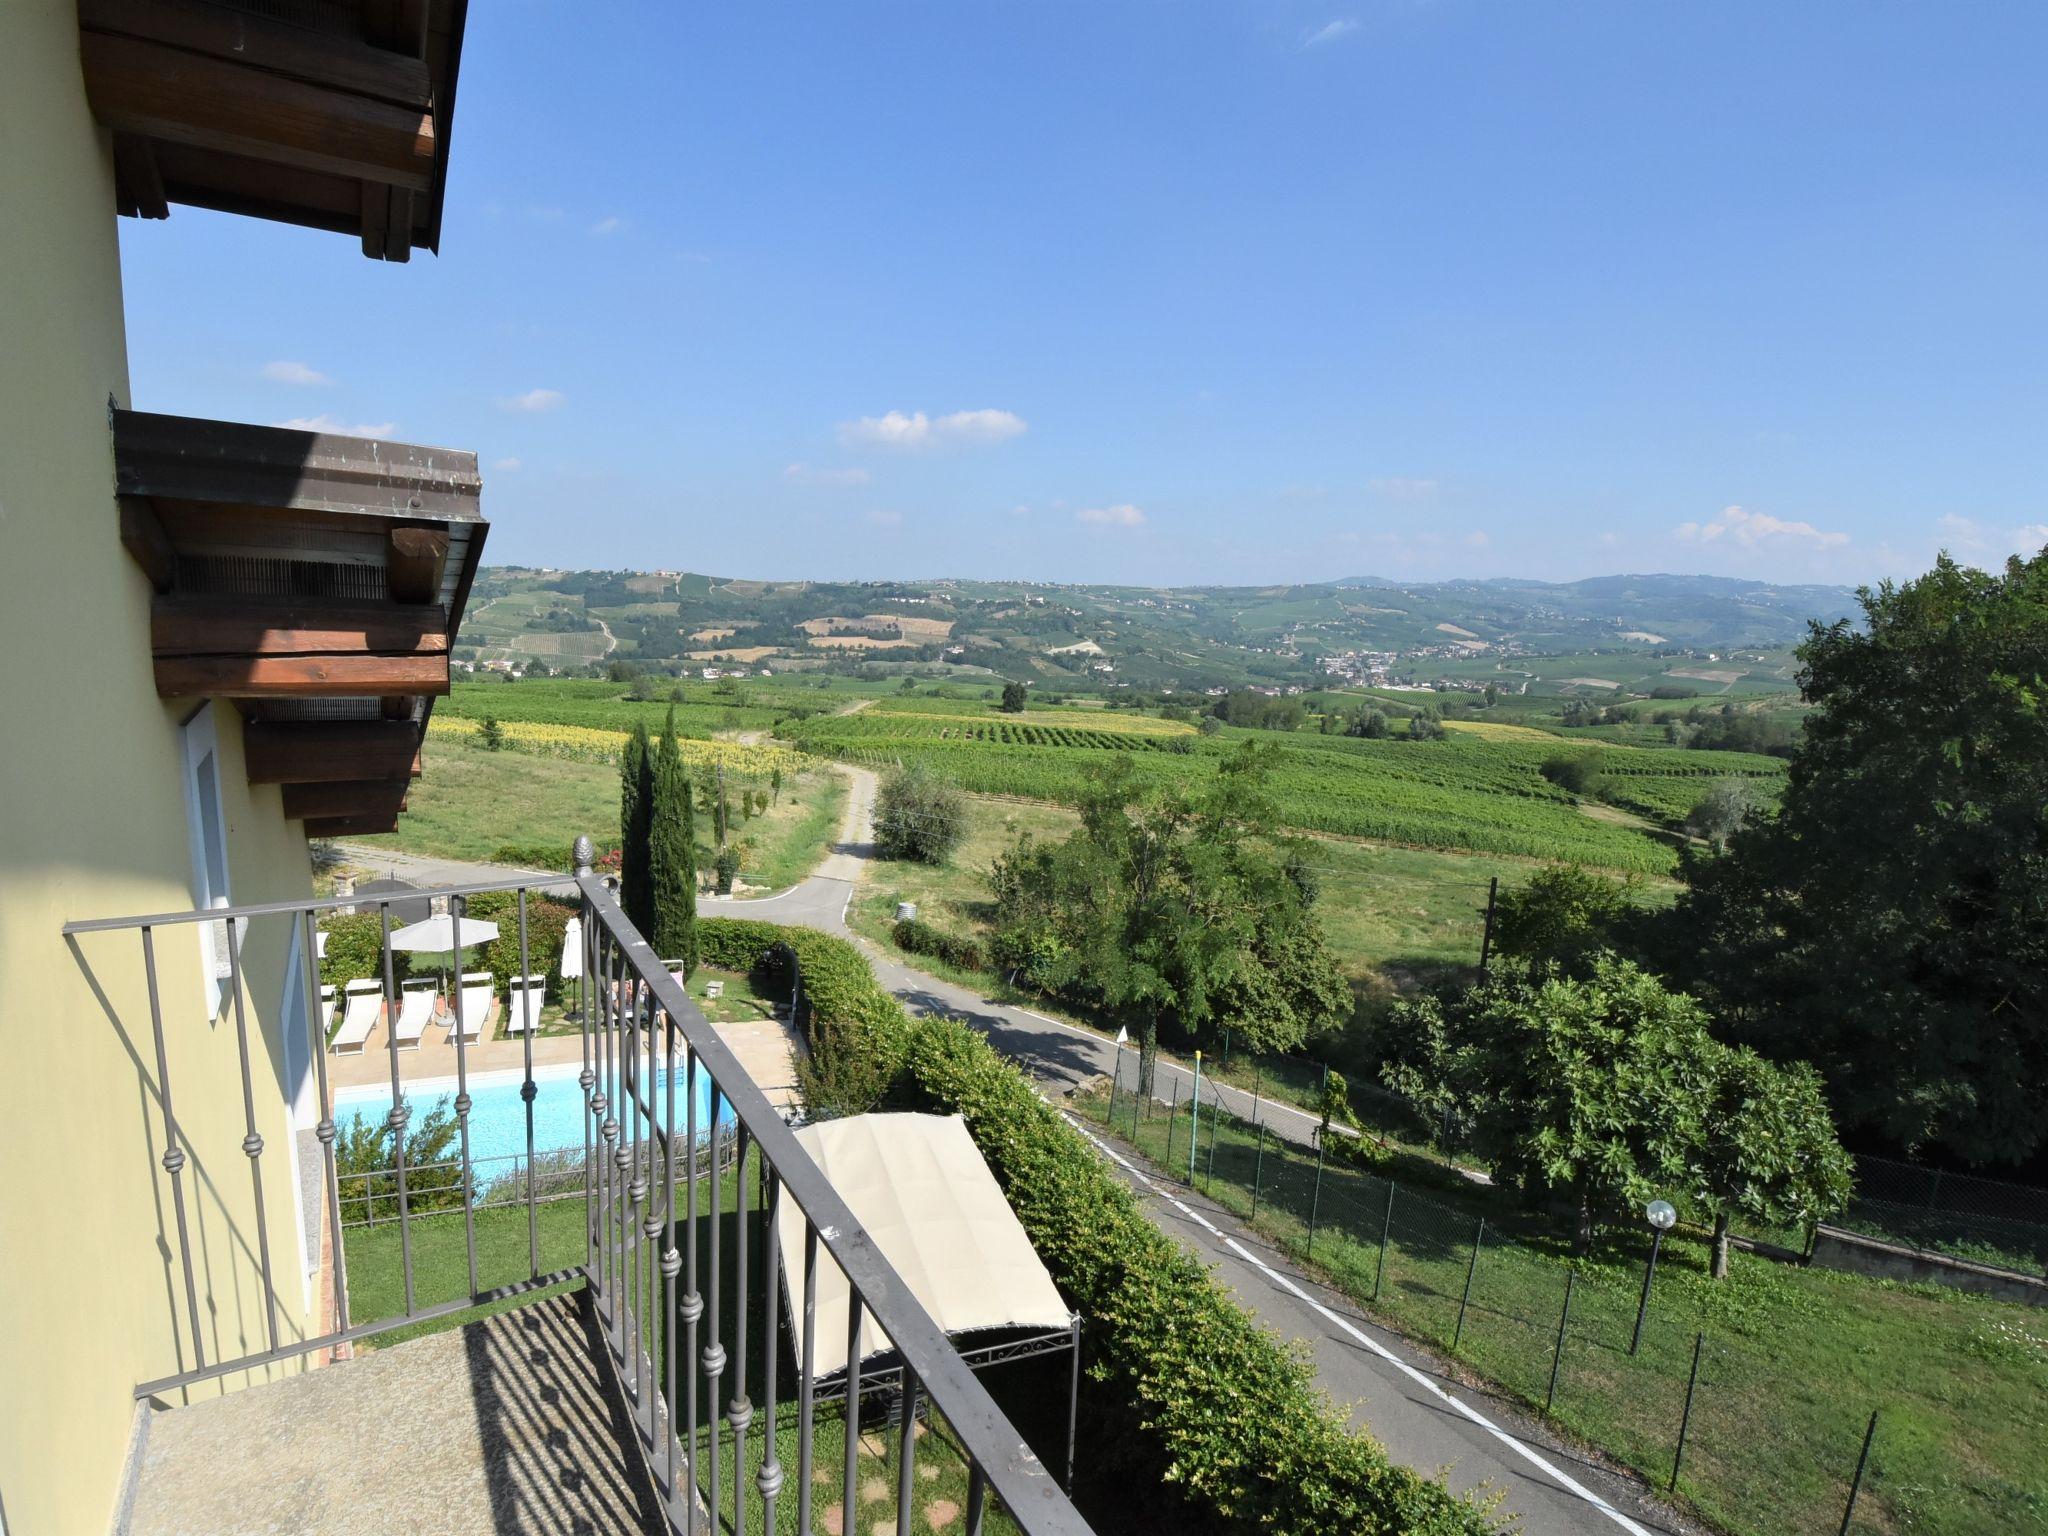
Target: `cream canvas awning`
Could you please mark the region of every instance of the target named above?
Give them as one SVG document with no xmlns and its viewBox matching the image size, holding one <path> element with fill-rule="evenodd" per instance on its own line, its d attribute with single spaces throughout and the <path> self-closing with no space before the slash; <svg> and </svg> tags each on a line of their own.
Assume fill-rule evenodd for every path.
<svg viewBox="0 0 2048 1536">
<path fill-rule="evenodd" d="M 1072 1315 L 960 1118 L 890 1112 L 816 1123 L 795 1133 L 886 1258 L 941 1329 L 952 1335 L 997 1328 L 1067 1329 Z M 844 1276 L 821 1249 L 817 1270 L 814 1380 L 835 1376 L 846 1368 L 849 1291 Z M 797 1322 L 803 1283 L 804 1221 L 792 1202 L 785 1203 L 777 1233 L 791 1322 Z M 894 1348 L 864 1308 L 861 1351 L 863 1362 Z"/>
</svg>

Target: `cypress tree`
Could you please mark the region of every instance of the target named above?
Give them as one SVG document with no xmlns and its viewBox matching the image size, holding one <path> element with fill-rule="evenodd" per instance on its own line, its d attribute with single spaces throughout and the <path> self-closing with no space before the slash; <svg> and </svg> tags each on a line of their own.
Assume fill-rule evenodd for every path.
<svg viewBox="0 0 2048 1536">
<path fill-rule="evenodd" d="M 695 898 L 694 821 L 690 781 L 681 761 L 672 710 L 653 756 L 650 829 L 647 867 L 652 918 L 646 931 L 658 956 L 679 962 L 686 976 L 694 972 L 698 959 Z"/>
<path fill-rule="evenodd" d="M 621 848 L 620 903 L 629 921 L 645 935 L 651 922 L 648 842 L 651 810 L 652 753 L 644 721 L 637 721 L 621 756 Z"/>
</svg>

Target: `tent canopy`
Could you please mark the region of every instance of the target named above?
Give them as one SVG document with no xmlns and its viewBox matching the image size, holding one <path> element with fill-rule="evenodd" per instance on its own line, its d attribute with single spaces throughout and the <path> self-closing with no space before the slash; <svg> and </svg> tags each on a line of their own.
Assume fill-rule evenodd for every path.
<svg viewBox="0 0 2048 1536">
<path fill-rule="evenodd" d="M 889 1112 L 821 1122 L 794 1133 L 939 1327 L 952 1335 L 997 1328 L 1066 1329 L 1072 1315 L 960 1118 Z M 813 1379 L 835 1376 L 846 1369 L 849 1286 L 822 1248 L 816 1276 L 817 1323 Z M 792 1319 L 802 1287 L 805 1224 L 793 1201 L 785 1201 L 777 1234 Z M 862 1361 L 892 1352 L 893 1346 L 864 1308 Z"/>
</svg>

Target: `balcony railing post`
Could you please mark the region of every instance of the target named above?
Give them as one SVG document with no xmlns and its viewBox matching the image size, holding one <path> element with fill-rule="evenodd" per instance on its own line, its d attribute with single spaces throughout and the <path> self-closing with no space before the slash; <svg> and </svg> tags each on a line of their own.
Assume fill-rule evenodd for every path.
<svg viewBox="0 0 2048 1536">
<path fill-rule="evenodd" d="M 733 1524 L 735 1536 L 746 1536 L 745 1476 L 747 1431 L 753 1415 L 747 1384 L 746 1305 L 748 1293 L 748 1213 L 746 1165 L 748 1153 L 748 1135 L 734 1112 L 736 1251 L 734 1310 L 735 1371 L 729 1417 L 733 1438 Z M 680 1069 L 671 1055 L 671 1078 Z"/>
<path fill-rule="evenodd" d="M 801 1347 L 799 1366 L 798 1485 L 797 1531 L 808 1533 L 811 1529 L 814 1388 L 816 1331 L 816 1283 L 818 1236 L 815 1222 L 804 1212 L 805 1238 L 802 1298 Z"/>
<path fill-rule="evenodd" d="M 863 1303 L 858 1293 L 849 1285 L 848 1304 L 847 1366 L 844 1405 L 844 1440 L 841 1531 L 851 1531 L 857 1528 L 858 1494 L 857 1478 L 860 1444 L 861 1346 Z"/>
<path fill-rule="evenodd" d="M 508 1003 L 518 997 L 522 1015 L 519 1021 L 523 1047 L 523 1080 L 521 1085 L 525 1130 L 529 1243 L 529 1278 L 536 1278 L 540 1274 L 537 1212 L 535 1124 L 534 1103 L 538 1093 L 533 1074 L 533 1035 L 537 1026 L 537 1007 L 531 1004 L 527 984 L 531 974 L 529 948 L 527 890 L 523 887 L 517 892 L 520 972 L 516 985 L 508 987 Z M 541 992 L 541 1006 L 545 999 L 545 985 L 543 981 Z"/>
<path fill-rule="evenodd" d="M 683 1264 L 675 1240 L 675 1166 L 673 1154 L 675 1123 L 674 1018 L 665 1015 L 665 1054 L 670 1064 L 664 1091 L 667 1144 L 663 1158 L 663 1211 L 665 1223 L 660 1262 L 662 1278 L 662 1327 L 665 1391 L 664 1401 L 668 1409 L 668 1431 L 662 1451 L 666 1464 L 670 1499 L 672 1505 L 681 1459 L 674 1412 L 678 1382 L 678 1353 L 674 1321 L 676 1314 L 676 1280 Z"/>
<path fill-rule="evenodd" d="M 324 1186 L 331 1245 L 331 1265 L 337 1330 L 345 1332 L 350 1326 L 335 1147 L 337 1129 L 333 1116 L 326 1063 L 326 1020 L 319 1001 L 319 978 L 314 913 L 308 908 L 301 916 L 299 938 L 305 984 L 309 1041 L 315 1066 L 318 1112 L 315 1133 L 322 1149 Z"/>
<path fill-rule="evenodd" d="M 684 1269 L 686 1289 L 676 1313 L 682 1323 L 686 1438 L 689 1449 L 688 1459 L 690 1520 L 694 1526 L 697 1491 L 697 1452 L 699 1436 L 699 1406 L 698 1375 L 700 1367 L 698 1333 L 704 1305 L 700 1285 L 698 1230 L 698 1178 L 695 1152 L 698 1126 L 694 1082 L 689 1082 L 685 1094 L 685 1210 Z M 713 1397 L 709 1412 L 715 1430 L 716 1402 Z"/>
<path fill-rule="evenodd" d="M 920 1392 L 918 1379 L 906 1361 L 901 1371 L 902 1415 L 899 1455 L 896 1525 L 898 1536 L 911 1536 L 915 1490 L 914 1469 L 916 1437 L 916 1425 Z"/>
<path fill-rule="evenodd" d="M 164 1138 L 161 1164 L 169 1178 L 193 1345 L 195 1368 L 204 1369 L 206 1358 L 182 1176 L 187 1158 L 180 1141 L 177 1120 L 174 1110 L 154 950 L 153 930 L 145 924 L 140 931 L 157 1069 Z"/>
<path fill-rule="evenodd" d="M 467 912 L 467 897 L 457 893 L 450 902 L 452 956 L 454 963 L 454 1010 L 458 1092 L 454 1102 L 457 1120 L 460 1152 L 460 1191 L 463 1207 L 467 1279 L 469 1291 L 473 1296 L 479 1289 L 474 1218 L 474 1195 L 469 1116 L 474 1103 L 467 1089 L 463 962 L 462 927 Z"/>
<path fill-rule="evenodd" d="M 642 1234 L 648 1206 L 647 1151 L 643 1105 L 646 1086 L 642 1080 L 643 1033 L 642 1011 L 646 1001 L 636 973 L 624 977 L 627 1001 L 621 1054 L 623 1135 L 618 1160 L 625 1191 L 620 1227 L 621 1261 L 628 1279 L 622 1287 L 622 1300 L 629 1310 L 628 1356 L 635 1412 L 644 1435 L 651 1437 L 655 1428 L 649 1385 L 645 1378 L 647 1295 L 644 1275 Z"/>
<path fill-rule="evenodd" d="M 722 1178 L 719 1165 L 719 1089 L 706 1078 L 709 1152 L 709 1212 L 708 1336 L 702 1362 L 706 1383 L 706 1414 L 708 1435 L 708 1500 L 715 1517 L 721 1503 L 721 1463 L 719 1430 L 720 1390 L 727 1357 L 720 1336 Z M 696 1155 L 695 1138 L 686 1152 L 694 1170 Z M 690 1089 L 690 1102 L 695 1103 L 694 1081 Z"/>
<path fill-rule="evenodd" d="M 379 902 L 380 930 L 380 958 L 384 981 L 385 1017 L 391 1087 L 391 1108 L 386 1119 L 392 1138 L 393 1170 L 399 1227 L 406 1316 L 412 1316 L 417 1310 L 409 1220 L 409 1201 L 406 1159 L 406 1135 L 410 1108 L 403 1096 L 396 1030 L 399 1006 L 391 944 L 390 907 L 388 900 Z"/>
<path fill-rule="evenodd" d="M 260 1162 L 265 1142 L 256 1127 L 253 1087 L 240 961 L 241 929 L 239 920 L 231 916 L 226 920 L 230 988 L 235 1021 L 246 1129 L 242 1147 L 249 1160 L 269 1346 L 273 1352 L 279 1348 L 277 1301 L 267 1228 L 267 1215 Z"/>
<path fill-rule="evenodd" d="M 778 1531 L 777 1502 L 784 1475 L 779 1458 L 779 1441 L 777 1360 L 780 1324 L 780 1218 L 783 1195 L 780 1180 L 772 1164 L 763 1159 L 768 1237 L 764 1245 L 763 1416 L 763 1458 L 756 1482 L 763 1501 L 763 1536 L 771 1536 Z M 842 1529 L 851 1530 L 851 1514 Z"/>
</svg>

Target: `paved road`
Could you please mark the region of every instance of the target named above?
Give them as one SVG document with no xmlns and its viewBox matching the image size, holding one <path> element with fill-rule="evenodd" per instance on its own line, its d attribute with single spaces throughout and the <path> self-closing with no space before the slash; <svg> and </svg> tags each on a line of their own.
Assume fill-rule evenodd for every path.
<svg viewBox="0 0 2048 1536">
<path fill-rule="evenodd" d="M 1456 1383 L 1438 1362 L 1313 1282 L 1227 1213 L 1181 1187 L 1161 1185 L 1082 1125 L 1136 1190 L 1153 1220 L 1202 1258 L 1251 1310 L 1286 1336 L 1309 1346 L 1321 1384 L 1404 1463 L 1428 1474 L 1444 1471 L 1455 1489 L 1484 1486 L 1501 1495 L 1525 1536 L 1576 1536 L 1589 1532 L 1643 1536 L 1696 1529 L 1655 1503 L 1632 1479 L 1591 1463 L 1505 1403 Z M 864 841 L 875 776 L 857 769 L 840 838 L 818 875 L 765 899 L 699 898 L 699 912 L 807 926 L 850 939 L 865 951 L 880 982 L 915 1012 L 942 1012 L 965 1020 L 1057 1094 L 1114 1069 L 1118 1049 L 1104 1036 L 908 968 L 849 930 L 844 919 L 870 851 Z M 1307 1143 L 1315 1119 L 1302 1111 L 1204 1080 L 1202 1094 L 1289 1140 Z M 1163 1099 L 1189 1096 L 1191 1074 L 1176 1064 L 1160 1061 L 1154 1091 Z M 504 876 L 494 867 L 431 862 L 452 883 Z"/>
</svg>

